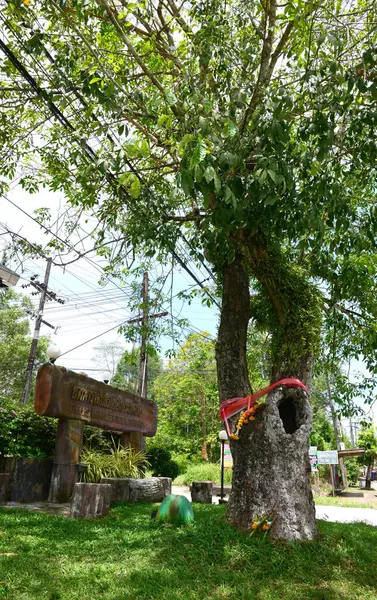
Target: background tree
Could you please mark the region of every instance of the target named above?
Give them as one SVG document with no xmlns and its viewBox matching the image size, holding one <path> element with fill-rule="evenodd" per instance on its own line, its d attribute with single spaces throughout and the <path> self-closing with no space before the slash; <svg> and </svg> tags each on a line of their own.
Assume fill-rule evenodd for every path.
<svg viewBox="0 0 377 600">
<path fill-rule="evenodd" d="M 153 389 L 159 412 L 159 422 L 157 434 L 151 444 L 161 446 L 180 454 L 195 458 L 200 457 L 204 460 L 217 460 L 218 456 L 219 407 L 215 360 L 215 345 L 209 334 L 205 331 L 198 334 L 190 334 L 185 342 L 178 351 L 176 357 L 170 360 L 167 366 L 155 380 Z"/>
<path fill-rule="evenodd" d="M 0 294 L 0 401 L 9 400 L 16 402 L 20 401 L 25 381 L 25 375 L 31 343 L 29 320 L 26 313 L 32 310 L 33 306 L 29 298 L 20 294 L 16 294 L 13 290 L 1 291 Z M 46 353 L 49 340 L 45 337 L 41 337 L 38 344 L 36 360 L 34 366 L 34 377 L 40 365 L 47 360 Z M 31 400 L 34 387 L 32 384 L 30 398 Z"/>
<path fill-rule="evenodd" d="M 115 341 L 113 342 L 102 342 L 96 347 L 94 349 L 96 353 L 92 360 L 96 362 L 96 365 L 106 371 L 110 372 L 111 376 L 113 377 L 117 369 L 118 363 L 124 353 L 125 349 L 121 343 Z"/>
<path fill-rule="evenodd" d="M 111 385 L 130 392 L 136 393 L 138 385 L 139 372 L 140 352 L 140 348 L 136 348 L 124 351 L 116 367 L 116 371 L 111 381 Z M 147 349 L 148 355 L 148 364 L 147 375 L 149 394 L 153 398 L 153 383 L 162 371 L 162 360 L 154 347 L 149 344 Z"/>
<path fill-rule="evenodd" d="M 362 462 L 367 466 L 366 475 L 366 488 L 369 489 L 371 488 L 371 476 L 374 463 L 375 459 L 377 455 L 377 439 L 375 427 L 372 424 L 364 422 L 364 425 L 361 430 L 359 434 L 358 441 L 358 446 L 365 449 L 365 454 L 362 458 Z"/>
<path fill-rule="evenodd" d="M 3 96 L 7 112 L 2 133 L 4 177 L 13 176 L 17 162 L 26 155 L 29 165 L 35 158 L 42 168 L 35 174 L 26 168 L 20 184 L 34 192 L 41 182 L 65 193 L 72 203 L 96 208 L 102 227 L 98 239 L 103 240 L 109 227 L 125 236 L 125 248 L 164 262 L 177 253 L 182 228 L 194 260 L 211 262 L 221 298 L 221 315 L 216 352 L 220 401 L 251 393 L 245 349 L 250 318 L 269 331 L 271 338 L 271 382 L 286 376 L 298 377 L 310 387 L 313 363 L 319 347 L 321 319 L 334 312 L 341 315 L 344 336 L 348 332 L 357 343 L 348 353 L 365 352 L 370 368 L 376 365 L 371 349 L 377 346 L 375 294 L 375 162 L 377 154 L 374 104 L 377 87 L 376 71 L 374 2 L 352 0 L 348 3 L 288 1 L 280 5 L 274 0 L 258 3 L 241 0 L 217 0 L 176 3 L 172 0 L 117 4 L 110 0 L 78 0 L 70 4 L 37 0 L 32 6 L 19 0 L 4 8 L 3 72 L 15 83 Z M 273 391 L 256 421 L 245 426 L 238 442 L 232 444 L 234 463 L 233 486 L 227 516 L 238 528 L 249 529 L 256 514 L 275 514 L 272 536 L 290 539 L 312 538 L 315 532 L 315 516 L 307 469 L 311 409 L 305 392 L 286 388 Z M 25 99 L 25 84 L 31 90 Z"/>
</svg>

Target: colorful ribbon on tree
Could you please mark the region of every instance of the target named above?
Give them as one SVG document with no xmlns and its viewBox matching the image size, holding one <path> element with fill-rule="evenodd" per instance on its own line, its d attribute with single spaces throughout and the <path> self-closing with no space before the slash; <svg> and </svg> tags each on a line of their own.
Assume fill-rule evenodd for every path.
<svg viewBox="0 0 377 600">
<path fill-rule="evenodd" d="M 262 389 L 250 396 L 242 398 L 235 398 L 224 401 L 220 407 L 220 418 L 224 421 L 229 438 L 231 435 L 228 420 L 230 418 L 238 412 L 246 408 L 249 410 L 252 405 L 256 403 L 258 399 L 265 395 L 266 395 L 276 388 L 281 386 L 292 387 L 299 387 L 308 392 L 307 388 L 298 378 L 284 378 Z"/>
</svg>

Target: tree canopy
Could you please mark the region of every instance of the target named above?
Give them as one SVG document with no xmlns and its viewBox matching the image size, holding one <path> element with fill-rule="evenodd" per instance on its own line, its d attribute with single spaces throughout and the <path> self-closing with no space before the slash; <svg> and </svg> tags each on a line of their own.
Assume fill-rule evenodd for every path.
<svg viewBox="0 0 377 600">
<path fill-rule="evenodd" d="M 16 0 L 5 5 L 1 19 L 5 38 L 1 48 L 1 66 L 6 76 L 2 84 L 2 190 L 6 191 L 6 177 L 22 172 L 20 184 L 33 193 L 41 184 L 64 192 L 74 205 L 95 206 L 102 226 L 98 239 L 104 241 L 109 225 L 125 237 L 125 254 L 130 247 L 146 255 L 176 252 L 183 233 L 195 260 L 209 259 L 216 272 L 234 257 L 238 245 L 247 246 L 248 235 L 258 232 L 294 265 L 323 285 L 325 314 L 338 322 L 338 336 L 343 335 L 346 355 L 364 353 L 371 369 L 375 359 L 365 348 L 376 348 L 375 309 L 375 182 L 376 136 L 374 104 L 377 93 L 375 5 L 373 1 L 278 2 L 211 1 L 177 4 L 172 0 L 115 3 L 110 0 L 37 1 L 32 3 Z M 236 231 L 250 232 L 239 242 L 234 241 Z M 353 349 L 344 341 L 352 333 Z M 254 318 L 261 316 L 255 306 Z"/>
</svg>

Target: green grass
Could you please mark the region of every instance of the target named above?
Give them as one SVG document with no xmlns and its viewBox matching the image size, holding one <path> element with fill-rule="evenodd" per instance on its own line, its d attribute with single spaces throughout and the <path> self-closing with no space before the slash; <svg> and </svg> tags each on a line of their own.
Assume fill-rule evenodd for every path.
<svg viewBox="0 0 377 600">
<path fill-rule="evenodd" d="M 288 544 L 253 538 L 232 529 L 225 520 L 225 506 L 194 506 L 196 519 L 194 525 L 183 528 L 159 525 L 150 519 L 151 505 L 118 506 L 105 519 L 84 521 L 38 514 L 20 510 L 0 509 L 0 600 L 304 600 L 377 600 L 377 528 L 361 524 L 318 523 L 319 537 L 313 542 Z"/>
<path fill-rule="evenodd" d="M 353 507 L 354 508 L 368 508 L 377 509 L 377 503 L 368 502 L 368 500 L 358 502 L 341 496 L 334 496 L 336 497 L 328 496 L 316 496 L 315 494 L 314 498 L 315 504 L 329 506 Z"/>
<path fill-rule="evenodd" d="M 186 472 L 178 476 L 174 481 L 174 485 L 188 485 L 192 483 L 192 481 L 201 481 L 205 480 L 212 481 L 219 484 L 220 483 L 221 475 L 220 465 L 213 463 L 204 463 L 200 464 L 196 464 L 189 466 Z M 231 484 L 232 476 L 232 470 L 228 469 L 224 471 L 224 481 L 226 485 Z"/>
</svg>

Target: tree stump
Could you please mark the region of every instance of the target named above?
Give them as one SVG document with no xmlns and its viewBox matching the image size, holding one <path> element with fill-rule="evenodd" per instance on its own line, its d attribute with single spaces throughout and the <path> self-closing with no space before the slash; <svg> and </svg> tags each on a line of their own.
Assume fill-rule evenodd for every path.
<svg viewBox="0 0 377 600">
<path fill-rule="evenodd" d="M 74 489 L 71 502 L 71 517 L 92 518 L 105 516 L 109 510 L 111 498 L 111 485 L 106 484 L 76 483 Z"/>
<path fill-rule="evenodd" d="M 10 496 L 10 490 L 11 474 L 9 473 L 0 473 L 0 503 L 4 503 L 7 502 Z"/>
<path fill-rule="evenodd" d="M 193 481 L 191 485 L 191 494 L 192 502 L 200 503 L 205 504 L 212 504 L 213 486 L 213 481 Z"/>
<path fill-rule="evenodd" d="M 160 502 L 171 493 L 171 485 L 172 481 L 171 478 L 163 477 L 149 477 L 151 478 L 137 479 L 129 479 L 129 502 Z"/>
<path fill-rule="evenodd" d="M 129 478 L 102 478 L 100 484 L 107 484 L 111 485 L 111 504 L 128 502 L 130 494 L 130 481 L 134 481 Z"/>
</svg>

